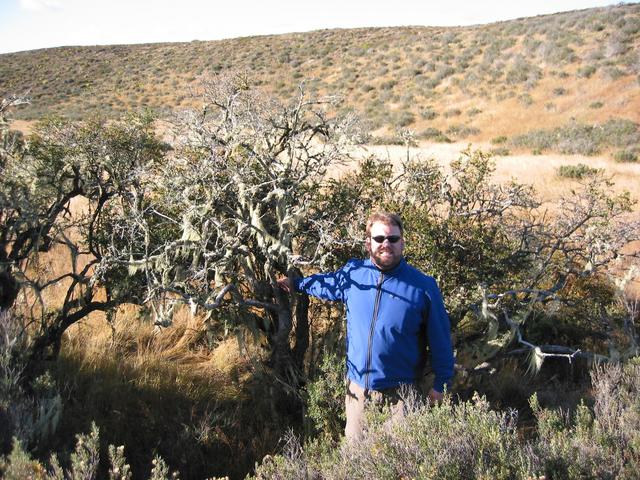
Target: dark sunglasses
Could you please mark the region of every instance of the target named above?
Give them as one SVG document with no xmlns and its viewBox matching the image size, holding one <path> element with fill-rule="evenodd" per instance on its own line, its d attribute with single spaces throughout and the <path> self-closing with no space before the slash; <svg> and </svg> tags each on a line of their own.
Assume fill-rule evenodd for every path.
<svg viewBox="0 0 640 480">
<path fill-rule="evenodd" d="M 375 236 L 370 237 L 376 242 L 380 244 L 381 244 L 386 240 L 393 244 L 397 243 L 401 238 L 401 236 L 395 235 L 386 236 L 382 235 L 379 235 Z"/>
</svg>

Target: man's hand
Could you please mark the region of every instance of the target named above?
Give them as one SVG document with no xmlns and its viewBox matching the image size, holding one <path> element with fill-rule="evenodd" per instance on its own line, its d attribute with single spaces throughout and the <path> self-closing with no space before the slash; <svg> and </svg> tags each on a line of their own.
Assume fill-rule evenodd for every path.
<svg viewBox="0 0 640 480">
<path fill-rule="evenodd" d="M 428 396 L 431 404 L 438 404 L 442 402 L 445 395 L 441 392 L 439 392 L 432 388 L 429 393 Z"/>
<path fill-rule="evenodd" d="M 292 293 L 294 289 L 291 280 L 287 277 L 282 277 L 282 278 L 276 280 L 278 287 L 290 294 Z"/>
</svg>

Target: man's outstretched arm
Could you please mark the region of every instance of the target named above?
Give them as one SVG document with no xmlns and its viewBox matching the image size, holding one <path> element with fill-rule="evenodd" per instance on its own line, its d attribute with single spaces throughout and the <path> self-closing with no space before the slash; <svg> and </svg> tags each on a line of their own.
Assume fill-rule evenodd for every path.
<svg viewBox="0 0 640 480">
<path fill-rule="evenodd" d="M 334 301 L 343 301 L 346 284 L 345 266 L 335 272 L 315 274 L 307 277 L 292 279 L 288 277 L 284 277 L 277 279 L 277 285 L 283 290 L 289 293 L 302 292 L 325 300 Z"/>
</svg>

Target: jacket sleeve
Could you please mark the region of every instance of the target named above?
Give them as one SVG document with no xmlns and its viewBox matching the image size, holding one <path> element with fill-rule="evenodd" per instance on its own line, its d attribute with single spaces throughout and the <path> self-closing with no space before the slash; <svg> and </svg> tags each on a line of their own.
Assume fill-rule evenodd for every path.
<svg viewBox="0 0 640 480">
<path fill-rule="evenodd" d="M 435 378 L 433 387 L 437 392 L 442 392 L 445 387 L 450 388 L 450 382 L 454 373 L 454 358 L 451 340 L 450 323 L 448 315 L 444 305 L 442 295 L 435 281 L 434 279 L 428 290 L 429 302 L 429 306 L 427 322 L 427 331 L 428 339 L 431 355 L 431 361 L 432 367 L 435 373 Z"/>
<path fill-rule="evenodd" d="M 334 301 L 339 301 L 344 302 L 344 297 L 346 266 L 334 272 L 316 274 L 303 278 L 294 279 L 294 286 L 296 291 L 302 292 L 325 300 Z"/>
</svg>

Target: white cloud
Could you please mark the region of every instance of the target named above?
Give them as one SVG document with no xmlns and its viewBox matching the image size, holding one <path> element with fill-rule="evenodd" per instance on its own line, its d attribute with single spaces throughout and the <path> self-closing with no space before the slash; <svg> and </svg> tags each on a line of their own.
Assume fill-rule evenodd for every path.
<svg viewBox="0 0 640 480">
<path fill-rule="evenodd" d="M 20 0 L 20 5 L 23 9 L 36 12 L 40 12 L 54 10 L 58 10 L 62 8 L 62 3 L 58 0 Z"/>
</svg>

